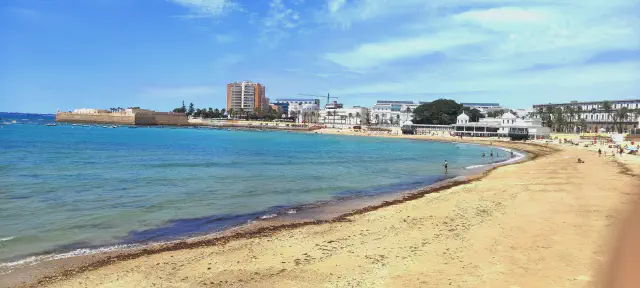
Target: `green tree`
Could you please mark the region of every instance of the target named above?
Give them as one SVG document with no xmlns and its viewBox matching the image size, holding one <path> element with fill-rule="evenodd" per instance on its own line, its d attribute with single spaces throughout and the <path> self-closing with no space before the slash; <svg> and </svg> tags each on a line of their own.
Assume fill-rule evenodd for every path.
<svg viewBox="0 0 640 288">
<path fill-rule="evenodd" d="M 227 112 L 225 108 L 224 108 L 220 110 L 220 113 L 218 117 L 219 118 L 225 117 L 224 116 L 226 113 Z"/>
<path fill-rule="evenodd" d="M 194 104 L 192 103 L 190 103 L 189 108 L 186 113 L 187 116 L 193 115 L 195 112 Z"/>
<path fill-rule="evenodd" d="M 348 116 L 347 116 L 349 120 L 349 124 L 353 123 L 352 122 L 351 120 L 353 117 L 353 113 L 348 113 Z"/>
<path fill-rule="evenodd" d="M 577 121 L 577 125 L 580 129 L 580 132 L 584 134 L 587 129 L 588 125 L 586 119 L 582 118 Z"/>
<path fill-rule="evenodd" d="M 480 119 L 485 117 L 481 112 L 481 111 L 475 108 L 472 109 L 468 107 L 464 107 L 463 109 L 470 118 L 470 122 L 479 122 Z"/>
<path fill-rule="evenodd" d="M 615 125 L 619 133 L 623 133 L 624 131 L 624 122 L 626 122 L 629 117 L 629 109 L 626 107 L 622 107 L 614 112 L 613 115 L 614 127 Z"/>
<path fill-rule="evenodd" d="M 421 104 L 413 110 L 414 119 L 413 123 L 420 124 L 449 125 L 455 123 L 457 116 L 461 114 L 463 110 L 463 105 L 457 103 L 453 100 L 443 99 L 439 99 L 429 103 Z"/>
<path fill-rule="evenodd" d="M 611 102 L 609 101 L 603 101 L 601 105 L 601 109 L 605 112 L 606 116 L 606 121 L 610 120 L 612 117 L 612 113 L 613 107 Z"/>
</svg>

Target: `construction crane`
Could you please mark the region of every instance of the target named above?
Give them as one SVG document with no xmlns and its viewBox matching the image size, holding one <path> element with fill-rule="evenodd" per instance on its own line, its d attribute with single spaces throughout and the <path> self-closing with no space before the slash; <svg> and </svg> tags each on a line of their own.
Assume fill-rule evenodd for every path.
<svg viewBox="0 0 640 288">
<path fill-rule="evenodd" d="M 321 95 L 307 94 L 299 94 L 297 95 L 304 96 L 310 96 L 316 98 L 323 98 L 326 96 Z M 327 98 L 327 100 L 326 104 L 327 106 L 330 102 L 330 99 L 338 99 L 338 97 L 334 96 L 330 96 L 330 95 L 328 92 L 326 98 Z"/>
</svg>

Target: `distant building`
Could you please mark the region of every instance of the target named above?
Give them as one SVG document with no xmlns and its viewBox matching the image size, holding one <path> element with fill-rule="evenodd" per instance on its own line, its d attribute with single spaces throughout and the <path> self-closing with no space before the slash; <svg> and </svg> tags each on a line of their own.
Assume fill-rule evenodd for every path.
<svg viewBox="0 0 640 288">
<path fill-rule="evenodd" d="M 378 100 L 374 106 L 370 110 L 371 123 L 377 125 L 390 124 L 388 125 L 394 124 L 398 125 L 407 121 L 411 121 L 413 118 L 413 111 L 421 104 L 417 104 L 412 101 L 400 101 Z"/>
<path fill-rule="evenodd" d="M 268 98 L 265 95 L 265 88 L 262 84 L 249 81 L 239 82 L 229 83 L 227 86 L 227 109 L 228 111 L 232 109 L 238 111 L 241 109 L 246 112 L 252 112 L 256 109 L 265 109 L 269 104 Z"/>
<path fill-rule="evenodd" d="M 325 109 L 339 109 L 343 108 L 343 104 L 339 103 L 336 101 L 332 101 L 331 103 L 327 103 L 325 106 Z"/>
<path fill-rule="evenodd" d="M 326 109 L 319 111 L 319 122 L 331 126 L 343 126 L 362 125 L 367 123 L 367 108 L 361 107 L 354 107 L 352 108 L 348 108 Z"/>
<path fill-rule="evenodd" d="M 488 112 L 493 112 L 505 110 L 503 107 L 501 107 L 499 103 L 459 103 L 465 107 L 472 109 L 476 109 L 486 116 Z"/>
<path fill-rule="evenodd" d="M 457 117 L 456 124 L 453 125 L 453 135 L 458 136 L 485 137 L 510 137 L 517 134 L 520 137 L 534 139 L 544 139 L 550 137 L 550 129 L 547 127 L 543 127 L 540 119 L 531 118 L 523 119 L 519 119 L 514 115 L 510 113 L 504 113 L 501 118 L 482 118 L 477 122 L 469 122 L 469 116 L 463 113 Z"/>
<path fill-rule="evenodd" d="M 568 103 L 548 104 L 543 104 L 533 105 L 534 114 L 536 118 L 541 119 L 540 110 L 543 110 L 543 115 L 547 115 L 548 108 L 557 108 L 566 109 L 566 107 L 573 107 L 574 115 L 564 115 L 566 121 L 572 123 L 574 132 L 598 132 L 604 130 L 611 132 L 617 130 L 615 126 L 621 124 L 623 131 L 631 131 L 638 126 L 638 114 L 629 112 L 626 118 L 617 121 L 615 112 L 624 107 L 631 111 L 640 109 L 640 99 L 633 99 L 631 100 L 613 100 L 609 101 L 612 105 L 612 110 L 611 114 L 607 114 L 603 107 L 603 101 L 593 101 L 583 102 L 573 101 Z M 587 126 L 585 131 L 580 131 L 580 126 L 575 124 L 583 119 L 585 120 Z M 551 119 L 555 118 L 554 114 L 550 114 Z"/>
<path fill-rule="evenodd" d="M 78 109 L 74 109 L 72 113 L 79 114 L 93 114 L 106 113 L 110 113 L 110 111 L 102 109 L 85 108 L 82 108 Z"/>
<path fill-rule="evenodd" d="M 307 113 L 319 111 L 320 103 L 320 99 L 306 98 L 279 98 L 272 104 L 281 108 L 282 112 L 288 116 L 286 117 L 298 117 L 302 114 L 304 114 L 300 112 L 304 111 Z"/>
</svg>

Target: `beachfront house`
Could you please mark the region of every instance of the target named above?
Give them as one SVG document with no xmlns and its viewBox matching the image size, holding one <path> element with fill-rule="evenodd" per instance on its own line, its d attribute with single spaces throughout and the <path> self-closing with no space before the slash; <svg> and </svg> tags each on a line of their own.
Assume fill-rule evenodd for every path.
<svg viewBox="0 0 640 288">
<path fill-rule="evenodd" d="M 469 117 L 464 113 L 458 116 L 456 124 L 453 125 L 453 135 L 458 136 L 483 137 L 511 137 L 515 135 L 518 138 L 541 139 L 550 137 L 550 128 L 542 126 L 542 122 L 540 119 L 530 118 L 521 119 L 510 113 L 505 113 L 499 118 L 483 118 L 476 122 L 469 122 Z"/>
</svg>

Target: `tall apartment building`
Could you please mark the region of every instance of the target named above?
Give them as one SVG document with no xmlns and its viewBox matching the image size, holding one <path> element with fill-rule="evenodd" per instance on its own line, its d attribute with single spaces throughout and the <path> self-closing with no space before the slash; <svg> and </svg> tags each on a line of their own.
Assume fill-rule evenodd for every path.
<svg viewBox="0 0 640 288">
<path fill-rule="evenodd" d="M 254 83 L 250 81 L 239 82 L 229 83 L 227 86 L 227 110 L 232 109 L 238 111 L 241 109 L 246 112 L 250 112 L 255 111 L 256 108 L 261 109 L 266 109 L 269 105 L 269 101 L 265 94 L 265 86 L 259 83 Z"/>
</svg>

